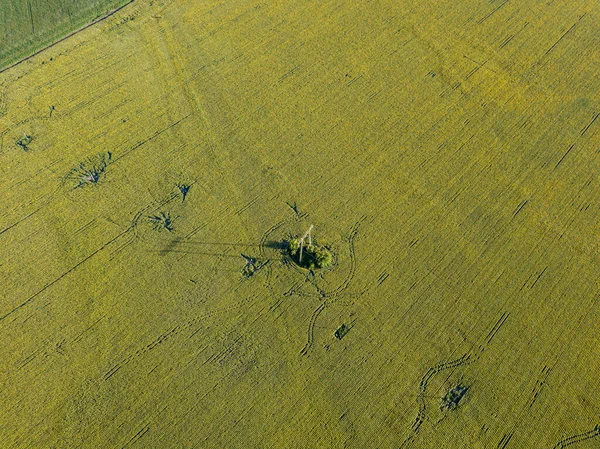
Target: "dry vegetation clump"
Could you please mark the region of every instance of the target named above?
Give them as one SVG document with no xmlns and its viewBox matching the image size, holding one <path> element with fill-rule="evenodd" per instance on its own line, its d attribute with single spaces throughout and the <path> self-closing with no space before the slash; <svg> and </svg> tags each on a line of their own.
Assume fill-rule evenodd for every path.
<svg viewBox="0 0 600 449">
<path fill-rule="evenodd" d="M 29 150 L 28 146 L 30 145 L 34 138 L 30 135 L 25 134 L 24 136 L 18 139 L 15 143 L 16 145 L 22 149 L 22 150 L 27 151 Z"/>
<path fill-rule="evenodd" d="M 182 196 L 182 202 L 185 201 L 186 198 L 191 186 L 190 184 L 182 183 L 177 183 L 176 186 L 180 192 Z"/>
<path fill-rule="evenodd" d="M 72 180 L 74 184 L 73 188 L 82 187 L 88 185 L 94 185 L 98 184 L 105 172 L 107 167 L 111 161 L 112 157 L 112 153 L 108 152 L 102 152 L 83 161 L 77 166 L 70 170 L 65 179 Z"/>
<path fill-rule="evenodd" d="M 166 230 L 170 232 L 174 231 L 173 223 L 173 219 L 168 212 L 166 213 L 161 211 L 158 215 L 149 216 L 148 218 L 153 224 L 154 229 L 158 231 Z"/>
<path fill-rule="evenodd" d="M 245 259 L 246 263 L 241 272 L 244 279 L 248 279 L 254 276 L 256 273 L 267 265 L 268 261 L 260 261 L 253 257 L 242 254 L 241 253 L 241 257 Z"/>
</svg>

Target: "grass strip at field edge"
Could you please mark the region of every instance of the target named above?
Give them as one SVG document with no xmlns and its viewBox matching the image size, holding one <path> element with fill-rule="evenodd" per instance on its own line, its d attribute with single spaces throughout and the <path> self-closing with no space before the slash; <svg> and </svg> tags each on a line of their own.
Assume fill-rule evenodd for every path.
<svg viewBox="0 0 600 449">
<path fill-rule="evenodd" d="M 4 68 L 0 68 L 0 74 L 28 60 L 54 46 L 61 42 L 102 21 L 112 16 L 129 5 L 136 0 L 129 0 L 124 4 L 120 6 L 109 11 L 103 15 L 95 19 L 83 26 L 71 32 L 65 36 L 49 44 L 44 46 L 38 50 L 27 56 L 20 59 Z"/>
</svg>

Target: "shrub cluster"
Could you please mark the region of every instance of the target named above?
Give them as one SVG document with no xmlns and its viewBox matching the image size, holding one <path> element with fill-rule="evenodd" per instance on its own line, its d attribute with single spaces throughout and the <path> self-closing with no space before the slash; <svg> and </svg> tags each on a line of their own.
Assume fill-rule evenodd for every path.
<svg viewBox="0 0 600 449">
<path fill-rule="evenodd" d="M 318 268 L 325 268 L 331 265 L 333 261 L 333 257 L 330 251 L 323 247 L 314 244 L 312 245 L 304 245 L 302 256 L 302 260 L 299 260 L 300 254 L 300 243 L 298 239 L 293 239 L 288 242 L 288 251 L 293 260 L 300 266 L 311 269 Z"/>
</svg>

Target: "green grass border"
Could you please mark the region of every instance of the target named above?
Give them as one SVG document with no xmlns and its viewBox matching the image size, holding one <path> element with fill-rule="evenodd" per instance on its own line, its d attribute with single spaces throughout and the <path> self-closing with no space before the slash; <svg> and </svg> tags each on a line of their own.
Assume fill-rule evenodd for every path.
<svg viewBox="0 0 600 449">
<path fill-rule="evenodd" d="M 122 0 L 117 2 L 115 7 L 100 15 L 96 14 L 90 14 L 82 16 L 80 20 L 68 22 L 49 30 L 49 34 L 39 38 L 33 38 L 11 49 L 5 54 L 0 56 L 0 74 L 22 63 L 57 44 L 107 18 L 113 15 L 135 1 L 136 0 Z"/>
</svg>

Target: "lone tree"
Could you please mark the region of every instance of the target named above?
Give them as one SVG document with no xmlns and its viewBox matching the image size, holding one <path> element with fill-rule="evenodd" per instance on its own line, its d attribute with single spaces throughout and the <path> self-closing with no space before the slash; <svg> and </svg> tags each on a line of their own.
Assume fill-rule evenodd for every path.
<svg viewBox="0 0 600 449">
<path fill-rule="evenodd" d="M 325 268 L 331 265 L 333 261 L 333 257 L 330 251 L 325 247 L 313 244 L 311 232 L 313 228 L 311 224 L 309 228 L 304 235 L 300 238 L 290 240 L 288 244 L 288 252 L 293 261 L 298 265 L 304 268 L 314 269 L 317 268 Z"/>
</svg>

